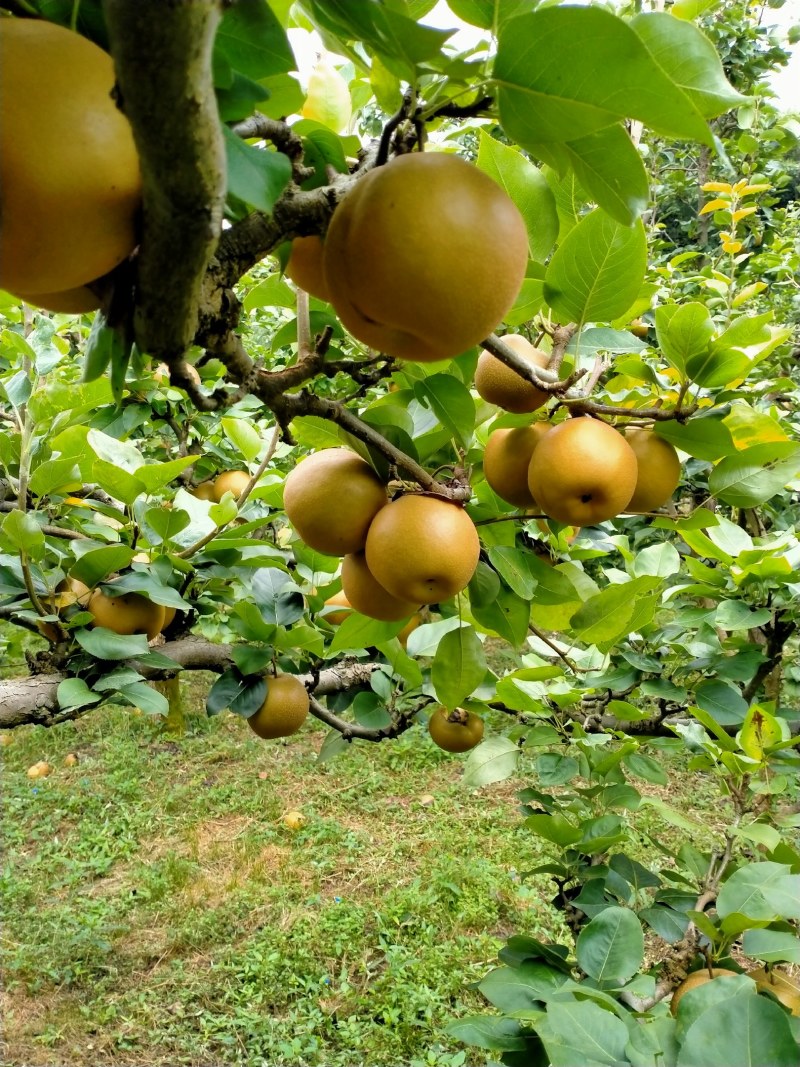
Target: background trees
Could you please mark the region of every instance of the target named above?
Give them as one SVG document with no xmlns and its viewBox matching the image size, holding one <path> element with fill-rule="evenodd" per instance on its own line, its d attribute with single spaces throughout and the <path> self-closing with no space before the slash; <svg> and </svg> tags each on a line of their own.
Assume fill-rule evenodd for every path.
<svg viewBox="0 0 800 1067">
<path fill-rule="evenodd" d="M 554 846 L 545 868 L 576 943 L 560 948 L 514 937 L 482 989 L 502 1015 L 458 1025 L 462 1039 L 503 1053 L 505 1062 L 649 1062 L 657 1051 L 698 1063 L 711 1033 L 724 1035 L 705 1062 L 736 1062 L 746 1041 L 754 1060 L 791 1063 L 797 1052 L 789 1016 L 744 976 L 696 990 L 673 1023 L 663 999 L 704 957 L 742 969 L 751 962 L 797 962 L 795 817 L 772 810 L 796 790 L 790 657 L 796 645 L 796 380 L 791 323 L 796 312 L 796 142 L 792 126 L 765 101 L 757 79 L 784 55 L 736 4 L 704 15 L 723 62 L 682 7 L 623 18 L 604 9 L 451 2 L 451 12 L 484 32 L 479 44 L 454 56 L 443 32 L 424 25 L 429 3 L 202 4 L 160 6 L 83 0 L 76 29 L 110 49 L 142 163 L 144 194 L 140 254 L 93 287 L 103 307 L 93 318 L 42 314 L 9 296 L 4 303 L 0 611 L 16 628 L 46 635 L 48 646 L 29 649 L 30 677 L 0 682 L 0 726 L 57 722 L 116 701 L 164 715 L 169 699 L 147 683 L 196 667 L 218 671 L 207 710 L 252 716 L 264 703 L 274 668 L 304 679 L 313 715 L 329 728 L 324 759 L 357 741 L 391 739 L 425 718 L 434 703 L 507 724 L 487 731 L 466 762 L 465 786 L 489 785 L 532 763 L 532 784 L 522 795 L 529 830 Z M 547 416 L 592 415 L 615 425 L 651 429 L 683 457 L 681 485 L 671 506 L 576 531 L 498 498 L 481 472 L 489 433 L 530 424 L 531 414 L 503 414 L 472 388 L 478 349 L 435 364 L 392 360 L 349 337 L 324 297 L 295 289 L 281 274 L 291 240 L 321 234 L 359 175 L 426 144 L 428 151 L 460 151 L 505 188 L 525 220 L 530 256 L 519 296 L 488 346 L 500 361 L 549 395 Z M 481 537 L 481 559 L 465 593 L 429 606 L 403 645 L 405 618 L 382 622 L 357 614 L 331 626 L 324 604 L 340 588 L 339 561 L 303 544 L 284 520 L 282 486 L 303 453 L 345 444 L 392 486 L 463 498 Z M 712 851 L 694 849 L 684 815 L 636 789 L 637 779 L 666 785 L 662 753 L 687 752 L 692 770 L 711 777 L 730 804 L 730 825 Z M 115 589 L 176 612 L 157 644 L 90 624 L 81 590 L 112 579 Z M 313 25 L 343 65 L 319 63 L 303 95 L 285 28 Z M 646 803 L 688 836 L 677 850 L 638 840 L 636 812 Z M 501 339 L 518 332 L 550 353 L 549 376 L 538 374 Z M 4 4 L 14 14 L 71 22 L 73 4 Z M 212 501 L 193 492 L 230 468 L 252 476 Z M 497 641 L 508 657 L 501 666 L 485 652 Z M 645 963 L 643 929 L 659 943 Z"/>
</svg>

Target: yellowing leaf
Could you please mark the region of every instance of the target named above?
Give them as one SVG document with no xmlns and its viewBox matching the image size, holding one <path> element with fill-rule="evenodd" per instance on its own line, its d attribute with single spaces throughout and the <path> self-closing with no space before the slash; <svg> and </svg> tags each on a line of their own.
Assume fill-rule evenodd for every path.
<svg viewBox="0 0 800 1067">
<path fill-rule="evenodd" d="M 730 207 L 730 203 L 726 200 L 719 198 L 717 198 L 705 204 L 699 214 L 702 215 L 719 210 L 728 210 Z"/>
<path fill-rule="evenodd" d="M 733 192 L 738 195 L 741 195 L 746 188 L 748 183 L 746 179 L 741 179 L 735 183 L 733 187 Z"/>
<path fill-rule="evenodd" d="M 333 68 L 325 58 L 320 58 L 310 76 L 307 96 L 302 109 L 302 114 L 305 118 L 318 121 L 336 133 L 340 133 L 346 129 L 350 120 L 352 108 L 350 93 L 348 86 L 341 74 Z"/>
<path fill-rule="evenodd" d="M 701 186 L 702 191 L 707 191 L 732 193 L 733 189 L 732 184 L 721 182 L 707 182 Z"/>
<path fill-rule="evenodd" d="M 753 205 L 732 212 L 732 219 L 734 223 L 745 217 L 754 213 L 758 210 L 757 206 Z"/>
<path fill-rule="evenodd" d="M 745 401 L 737 401 L 731 405 L 731 412 L 722 420 L 730 433 L 737 450 L 742 450 L 756 445 L 788 441 L 788 437 L 778 420 L 764 412 L 757 411 Z"/>
<path fill-rule="evenodd" d="M 739 735 L 739 743 L 743 752 L 749 757 L 760 762 L 764 760 L 765 750 L 778 743 L 783 739 L 780 726 L 775 717 L 758 705 L 754 705 L 747 713 Z"/>
<path fill-rule="evenodd" d="M 763 282 L 756 282 L 742 288 L 732 301 L 732 305 L 735 309 L 745 302 L 753 296 L 765 290 L 768 286 Z"/>
<path fill-rule="evenodd" d="M 758 192 L 762 192 L 770 190 L 773 187 L 768 183 L 748 185 L 740 191 L 742 196 Z"/>
<path fill-rule="evenodd" d="M 742 250 L 743 244 L 739 241 L 723 241 L 723 250 L 727 253 L 735 254 Z"/>
</svg>

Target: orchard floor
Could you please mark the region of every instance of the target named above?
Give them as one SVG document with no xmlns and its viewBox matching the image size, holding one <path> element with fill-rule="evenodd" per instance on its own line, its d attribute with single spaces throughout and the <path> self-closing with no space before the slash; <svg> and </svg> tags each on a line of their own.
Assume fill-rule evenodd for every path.
<svg viewBox="0 0 800 1067">
<path fill-rule="evenodd" d="M 465 1050 L 444 1032 L 449 1019 L 483 1010 L 485 1002 L 471 986 L 488 971 L 504 938 L 514 931 L 551 938 L 563 934 L 559 916 L 547 902 L 553 891 L 543 878 L 522 883 L 517 873 L 542 862 L 542 851 L 522 825 L 516 797 L 525 775 L 470 795 L 459 784 L 463 759 L 441 753 L 418 726 L 394 743 L 361 744 L 321 767 L 314 762 L 326 731 L 317 724 L 282 742 L 261 742 L 238 717 L 189 715 L 186 735 L 172 738 L 158 724 L 127 709 L 106 709 L 50 730 L 37 727 L 19 729 L 3 753 L 2 1008 L 5 1063 L 12 1067 L 150 1067 L 176 1065 L 443 1067 L 486 1063 L 487 1055 Z M 715 822 L 715 798 L 678 774 L 673 804 Z M 292 808 L 303 812 L 308 822 L 299 832 L 286 829 L 281 817 Z M 25 770 L 40 759 L 52 763 L 52 775 L 32 783 Z M 63 765 L 69 752 L 78 754 L 76 766 Z"/>
</svg>

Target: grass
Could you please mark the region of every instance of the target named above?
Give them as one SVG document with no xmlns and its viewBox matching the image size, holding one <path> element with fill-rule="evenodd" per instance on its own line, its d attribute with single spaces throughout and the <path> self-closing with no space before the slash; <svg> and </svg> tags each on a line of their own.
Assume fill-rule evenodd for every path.
<svg viewBox="0 0 800 1067">
<path fill-rule="evenodd" d="M 486 1055 L 462 1050 L 443 1030 L 451 1018 L 484 1010 L 485 1002 L 471 986 L 488 971 L 504 938 L 513 932 L 563 938 L 560 916 L 548 904 L 554 890 L 544 879 L 521 883 L 516 872 L 542 861 L 539 843 L 523 828 L 515 796 L 520 778 L 470 795 L 459 786 L 462 759 L 441 753 L 418 727 L 391 744 L 357 746 L 323 767 L 314 763 L 325 732 L 316 725 L 283 742 L 261 742 L 235 716 L 191 717 L 184 737 L 168 738 L 157 723 L 123 709 L 107 709 L 49 731 L 34 726 L 17 731 L 4 755 L 3 963 L 6 1064 L 35 1065 L 313 1065 L 343 1067 L 358 1063 L 444 1067 L 486 1063 Z M 44 758 L 54 766 L 52 776 L 31 783 L 26 767 Z M 303 830 L 291 832 L 281 820 L 293 808 L 308 816 Z M 712 818 L 714 797 L 692 794 L 691 808 Z M 68 751 L 79 755 L 77 766 L 62 765 Z"/>
</svg>

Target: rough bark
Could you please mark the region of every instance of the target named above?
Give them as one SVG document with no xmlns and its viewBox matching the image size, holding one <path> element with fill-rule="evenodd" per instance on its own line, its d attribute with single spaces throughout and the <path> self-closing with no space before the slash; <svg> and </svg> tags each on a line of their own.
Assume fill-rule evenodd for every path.
<svg viewBox="0 0 800 1067">
<path fill-rule="evenodd" d="M 0 729 L 8 729 L 27 724 L 51 726 L 63 721 L 76 718 L 97 708 L 59 709 L 57 699 L 58 686 L 67 676 L 61 672 L 0 681 Z M 179 664 L 181 670 L 204 670 L 220 673 L 233 666 L 232 645 L 216 645 L 196 637 L 185 637 L 161 646 L 158 650 Z M 333 667 L 321 671 L 316 680 L 310 675 L 299 676 L 313 694 L 317 697 L 367 684 L 376 664 L 345 660 Z M 150 681 L 162 681 L 176 676 L 176 670 L 163 668 L 155 669 L 134 661 L 129 664 Z"/>
<path fill-rule="evenodd" d="M 225 151 L 213 84 L 211 59 L 215 34 L 222 13 L 222 0 L 103 0 L 122 106 L 131 123 L 142 169 L 143 185 L 142 241 L 136 264 L 137 293 L 134 328 L 140 350 L 170 360 L 181 357 L 193 341 L 197 328 L 203 280 L 219 239 L 226 188 Z"/>
</svg>

